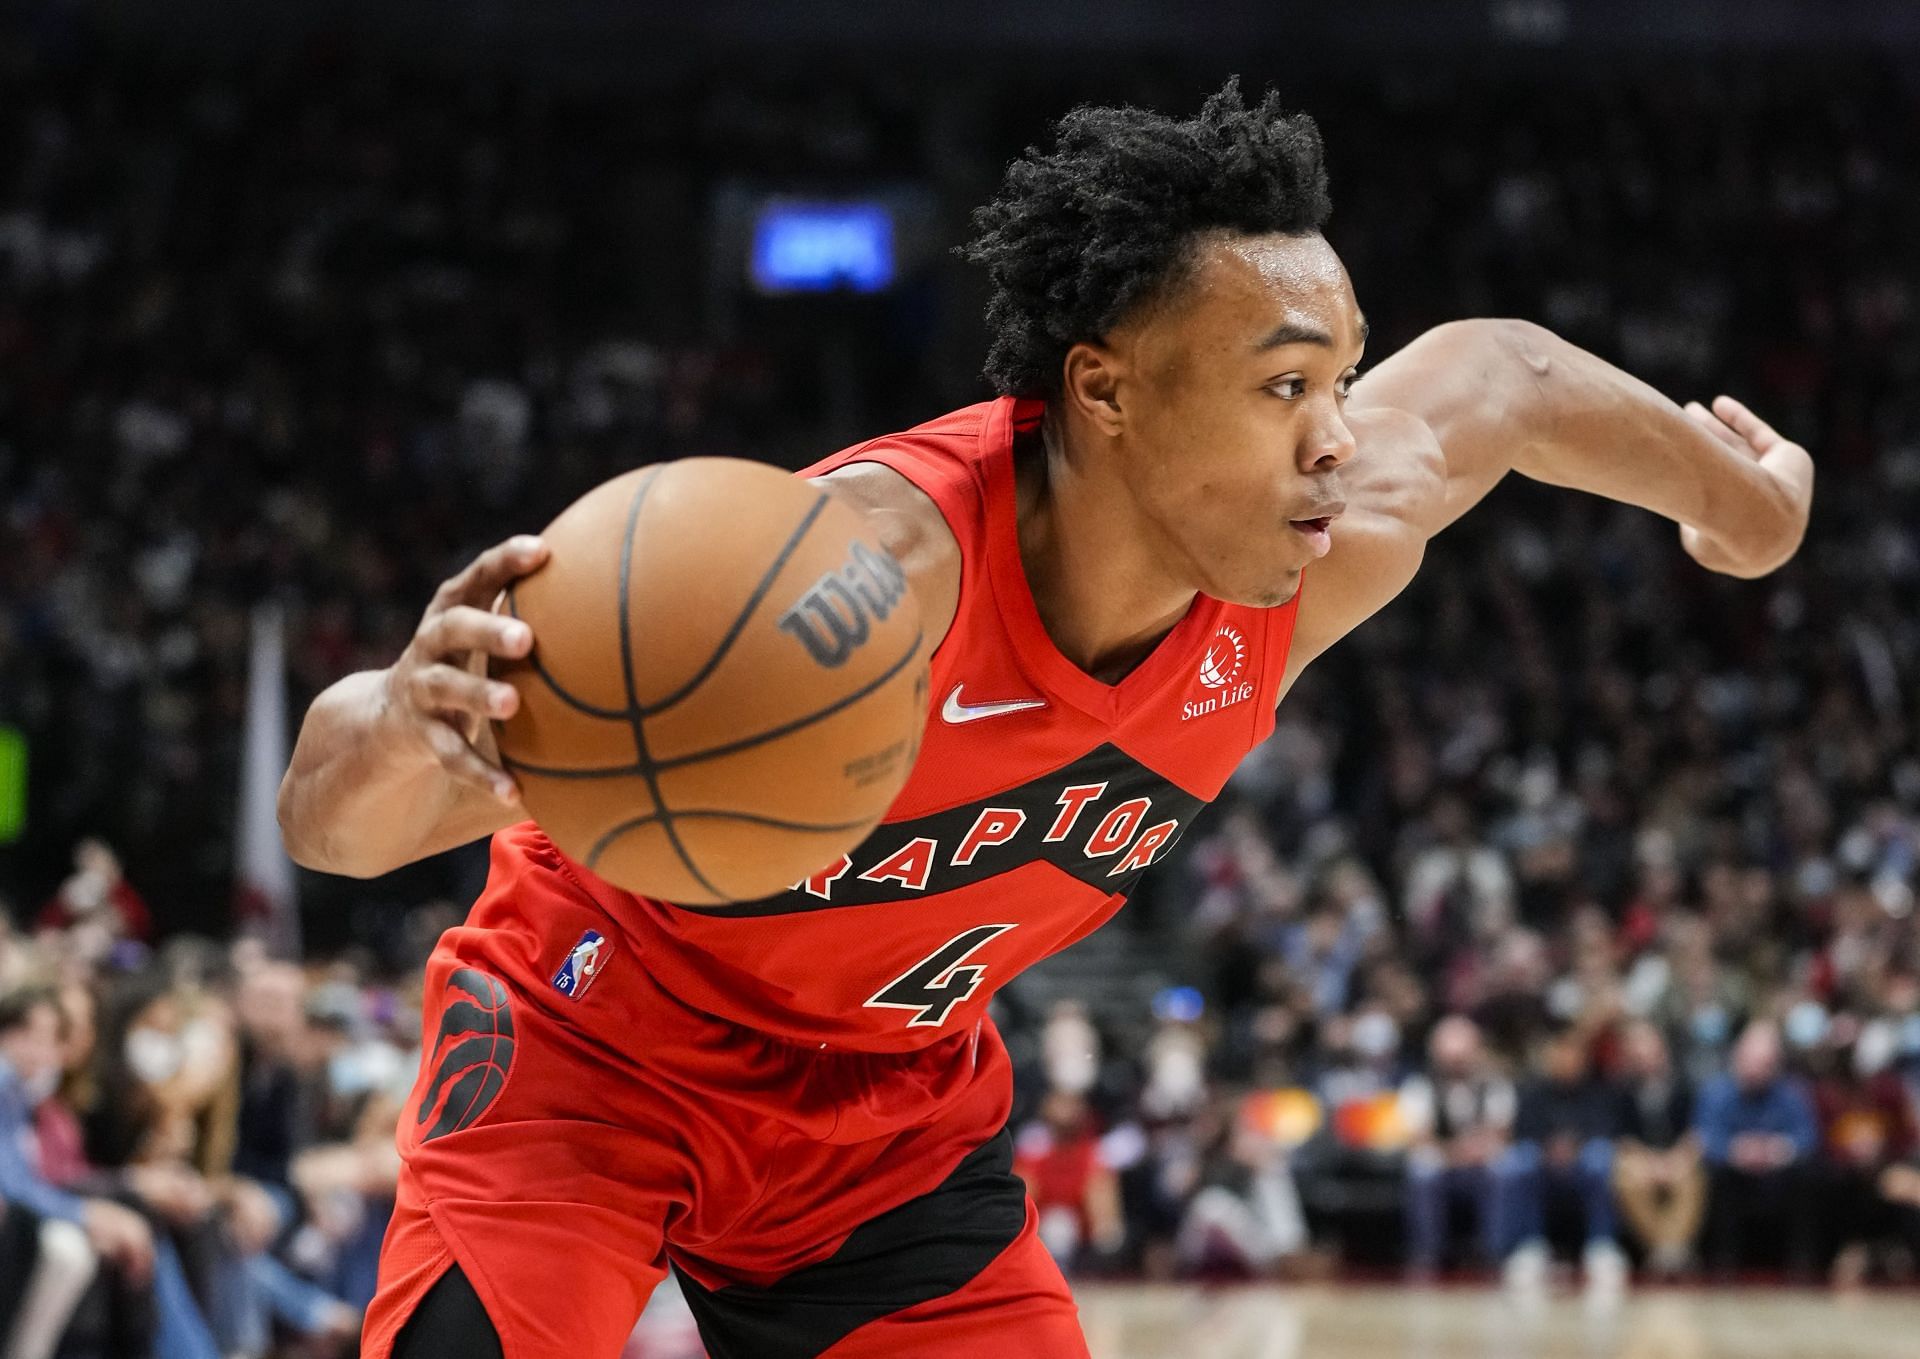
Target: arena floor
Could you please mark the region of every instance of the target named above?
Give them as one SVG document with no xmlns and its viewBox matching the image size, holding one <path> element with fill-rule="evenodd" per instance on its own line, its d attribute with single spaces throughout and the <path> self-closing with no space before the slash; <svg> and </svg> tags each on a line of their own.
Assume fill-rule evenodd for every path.
<svg viewBox="0 0 1920 1359">
<path fill-rule="evenodd" d="M 1592 1305 L 1572 1291 L 1525 1303 L 1493 1290 L 1334 1286 L 1201 1288 L 1083 1285 L 1076 1290 L 1094 1359 L 1897 1359 L 1920 1355 L 1920 1293 L 1881 1293 L 1839 1298 L 1823 1290 L 1669 1290 L 1634 1293 L 1612 1306 Z"/>
</svg>

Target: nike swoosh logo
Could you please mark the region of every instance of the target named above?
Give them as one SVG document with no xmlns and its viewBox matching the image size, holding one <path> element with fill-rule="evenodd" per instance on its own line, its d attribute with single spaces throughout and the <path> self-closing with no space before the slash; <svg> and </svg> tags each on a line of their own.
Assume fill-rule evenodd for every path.
<svg viewBox="0 0 1920 1359">
<path fill-rule="evenodd" d="M 961 702 L 963 684 L 957 686 L 946 698 L 941 714 L 948 724 L 960 724 L 1029 709 L 1047 707 L 1045 700 L 1019 700 L 966 705 Z"/>
</svg>

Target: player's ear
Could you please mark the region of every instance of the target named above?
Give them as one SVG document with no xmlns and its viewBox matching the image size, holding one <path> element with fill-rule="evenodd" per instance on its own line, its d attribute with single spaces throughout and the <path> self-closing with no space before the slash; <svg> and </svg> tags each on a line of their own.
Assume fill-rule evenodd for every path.
<svg viewBox="0 0 1920 1359">
<path fill-rule="evenodd" d="M 1124 421 L 1119 400 L 1124 361 L 1114 350 L 1102 344 L 1082 342 L 1072 346 L 1063 360 L 1063 402 L 1106 434 L 1114 437 L 1123 430 Z"/>
</svg>

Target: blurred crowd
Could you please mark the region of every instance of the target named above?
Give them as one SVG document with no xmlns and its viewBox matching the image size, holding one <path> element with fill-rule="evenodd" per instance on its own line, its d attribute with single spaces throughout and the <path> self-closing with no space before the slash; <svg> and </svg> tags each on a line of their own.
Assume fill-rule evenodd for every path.
<svg viewBox="0 0 1920 1359">
<path fill-rule="evenodd" d="M 1313 666 L 1214 813 L 1120 923 L 1187 974 L 1145 1014 L 1008 1014 L 1023 1061 L 1021 1158 L 1060 1254 L 1080 1268 L 1288 1271 L 1348 1260 L 1428 1273 L 1478 1264 L 1537 1280 L 1557 1246 L 1597 1281 L 1763 1264 L 1850 1280 L 1905 1269 L 1919 1248 L 1913 1094 L 1920 1058 L 1920 613 L 1920 343 L 1909 249 L 1920 233 L 1920 94 L 1876 62 L 1761 61 L 1636 70 L 1268 72 L 1323 118 L 1334 177 L 1334 225 L 1382 354 L 1443 319 L 1511 313 L 1544 323 L 1683 398 L 1734 391 L 1815 452 L 1823 482 L 1803 556 L 1758 584 L 1707 577 L 1651 517 L 1512 479 L 1433 547 L 1411 594 Z M 396 1097 L 412 1072 L 416 932 L 337 905 L 392 900 L 394 888 L 308 884 L 310 936 L 351 961 L 294 967 L 226 936 L 249 606 L 284 605 L 295 705 L 344 672 L 392 658 L 441 575 L 635 461 L 718 451 L 798 463 L 977 397 L 979 281 L 937 257 L 876 302 L 754 300 L 709 241 L 713 198 L 734 181 L 822 191 L 909 180 L 933 192 L 951 242 L 1006 160 L 1077 96 L 1190 108 L 1220 71 L 875 72 L 576 93 L 388 68 L 322 44 L 253 68 L 175 65 L 71 35 L 55 44 L 0 30 L 0 712 L 30 749 L 29 834 L 0 853 L 16 933 L 0 949 L 7 1042 L 0 1118 L 32 1123 L 37 1152 L 6 1170 L 8 1250 L 34 1232 L 84 1336 L 131 1325 L 245 1354 L 274 1334 L 322 1347 L 364 1300 Z"/>
<path fill-rule="evenodd" d="M 1295 1278 L 1343 1270 L 1393 1269 L 1414 1280 L 1497 1275 L 1516 1290 L 1539 1290 L 1562 1272 L 1576 1272 L 1593 1292 L 1618 1295 L 1637 1267 L 1645 1279 L 1729 1281 L 1755 1273 L 1851 1288 L 1872 1282 L 1913 1282 L 1920 1267 L 1920 1033 L 1912 1016 L 1867 1019 L 1802 1002 L 1780 1019 L 1754 1017 L 1719 1037 L 1709 1075 L 1693 1078 L 1676 1059 L 1677 1042 L 1660 1022 L 1616 1007 L 1545 1025 L 1524 1050 L 1503 1053 L 1473 1017 L 1446 1014 L 1403 1051 L 1398 1022 L 1378 1005 L 1337 1021 L 1292 1064 L 1275 1060 L 1253 1084 L 1219 1075 L 1218 1034 L 1193 994 L 1172 993 L 1144 1053 L 1104 1059 L 1105 1042 L 1081 1004 L 1062 1001 L 1042 1025 L 1017 1164 L 1040 1208 L 1042 1237 L 1070 1271 L 1172 1277 Z"/>
<path fill-rule="evenodd" d="M 418 1062 L 419 961 L 393 972 L 353 956 L 306 968 L 269 958 L 258 942 L 178 935 L 156 946 L 111 850 L 95 841 L 81 846 L 74 872 L 25 931 L 0 924 L 0 1354 L 9 1359 L 117 1359 L 149 1353 L 160 1359 L 229 1359 L 273 1353 L 316 1359 L 353 1353 L 361 1312 L 370 1297 L 398 1168 L 393 1129 Z M 448 907 L 425 908 L 410 923 L 422 946 L 455 917 Z"/>
</svg>

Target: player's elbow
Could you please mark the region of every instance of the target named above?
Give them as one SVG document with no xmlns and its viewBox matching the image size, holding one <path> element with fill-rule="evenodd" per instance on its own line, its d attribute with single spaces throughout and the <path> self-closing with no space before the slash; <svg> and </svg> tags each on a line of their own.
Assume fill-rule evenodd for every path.
<svg viewBox="0 0 1920 1359">
<path fill-rule="evenodd" d="M 1464 366 L 1474 374 L 1487 417 L 1498 421 L 1511 467 L 1536 474 L 1542 456 L 1560 429 L 1562 415 L 1579 402 L 1578 352 L 1547 327 L 1520 318 L 1479 318 L 1453 323 L 1460 329 L 1455 341 Z"/>
<path fill-rule="evenodd" d="M 300 804 L 294 773 L 290 771 L 283 778 L 278 794 L 276 812 L 283 845 L 289 857 L 299 866 L 310 870 L 339 873 L 345 871 L 328 859 L 321 838 L 312 834 L 299 810 Z"/>
<path fill-rule="evenodd" d="M 294 774 L 290 768 L 283 777 L 277 793 L 276 817 L 283 845 L 291 859 L 301 867 L 312 868 L 317 867 L 297 814 L 297 798 Z"/>
<path fill-rule="evenodd" d="M 306 800 L 301 796 L 300 781 L 294 768 L 283 777 L 277 796 L 276 815 L 284 848 L 294 863 L 302 868 L 357 879 L 375 878 L 397 866 L 378 863 L 364 857 L 343 853 L 337 837 L 330 837 L 315 829 L 313 817 L 304 810 Z"/>
</svg>

